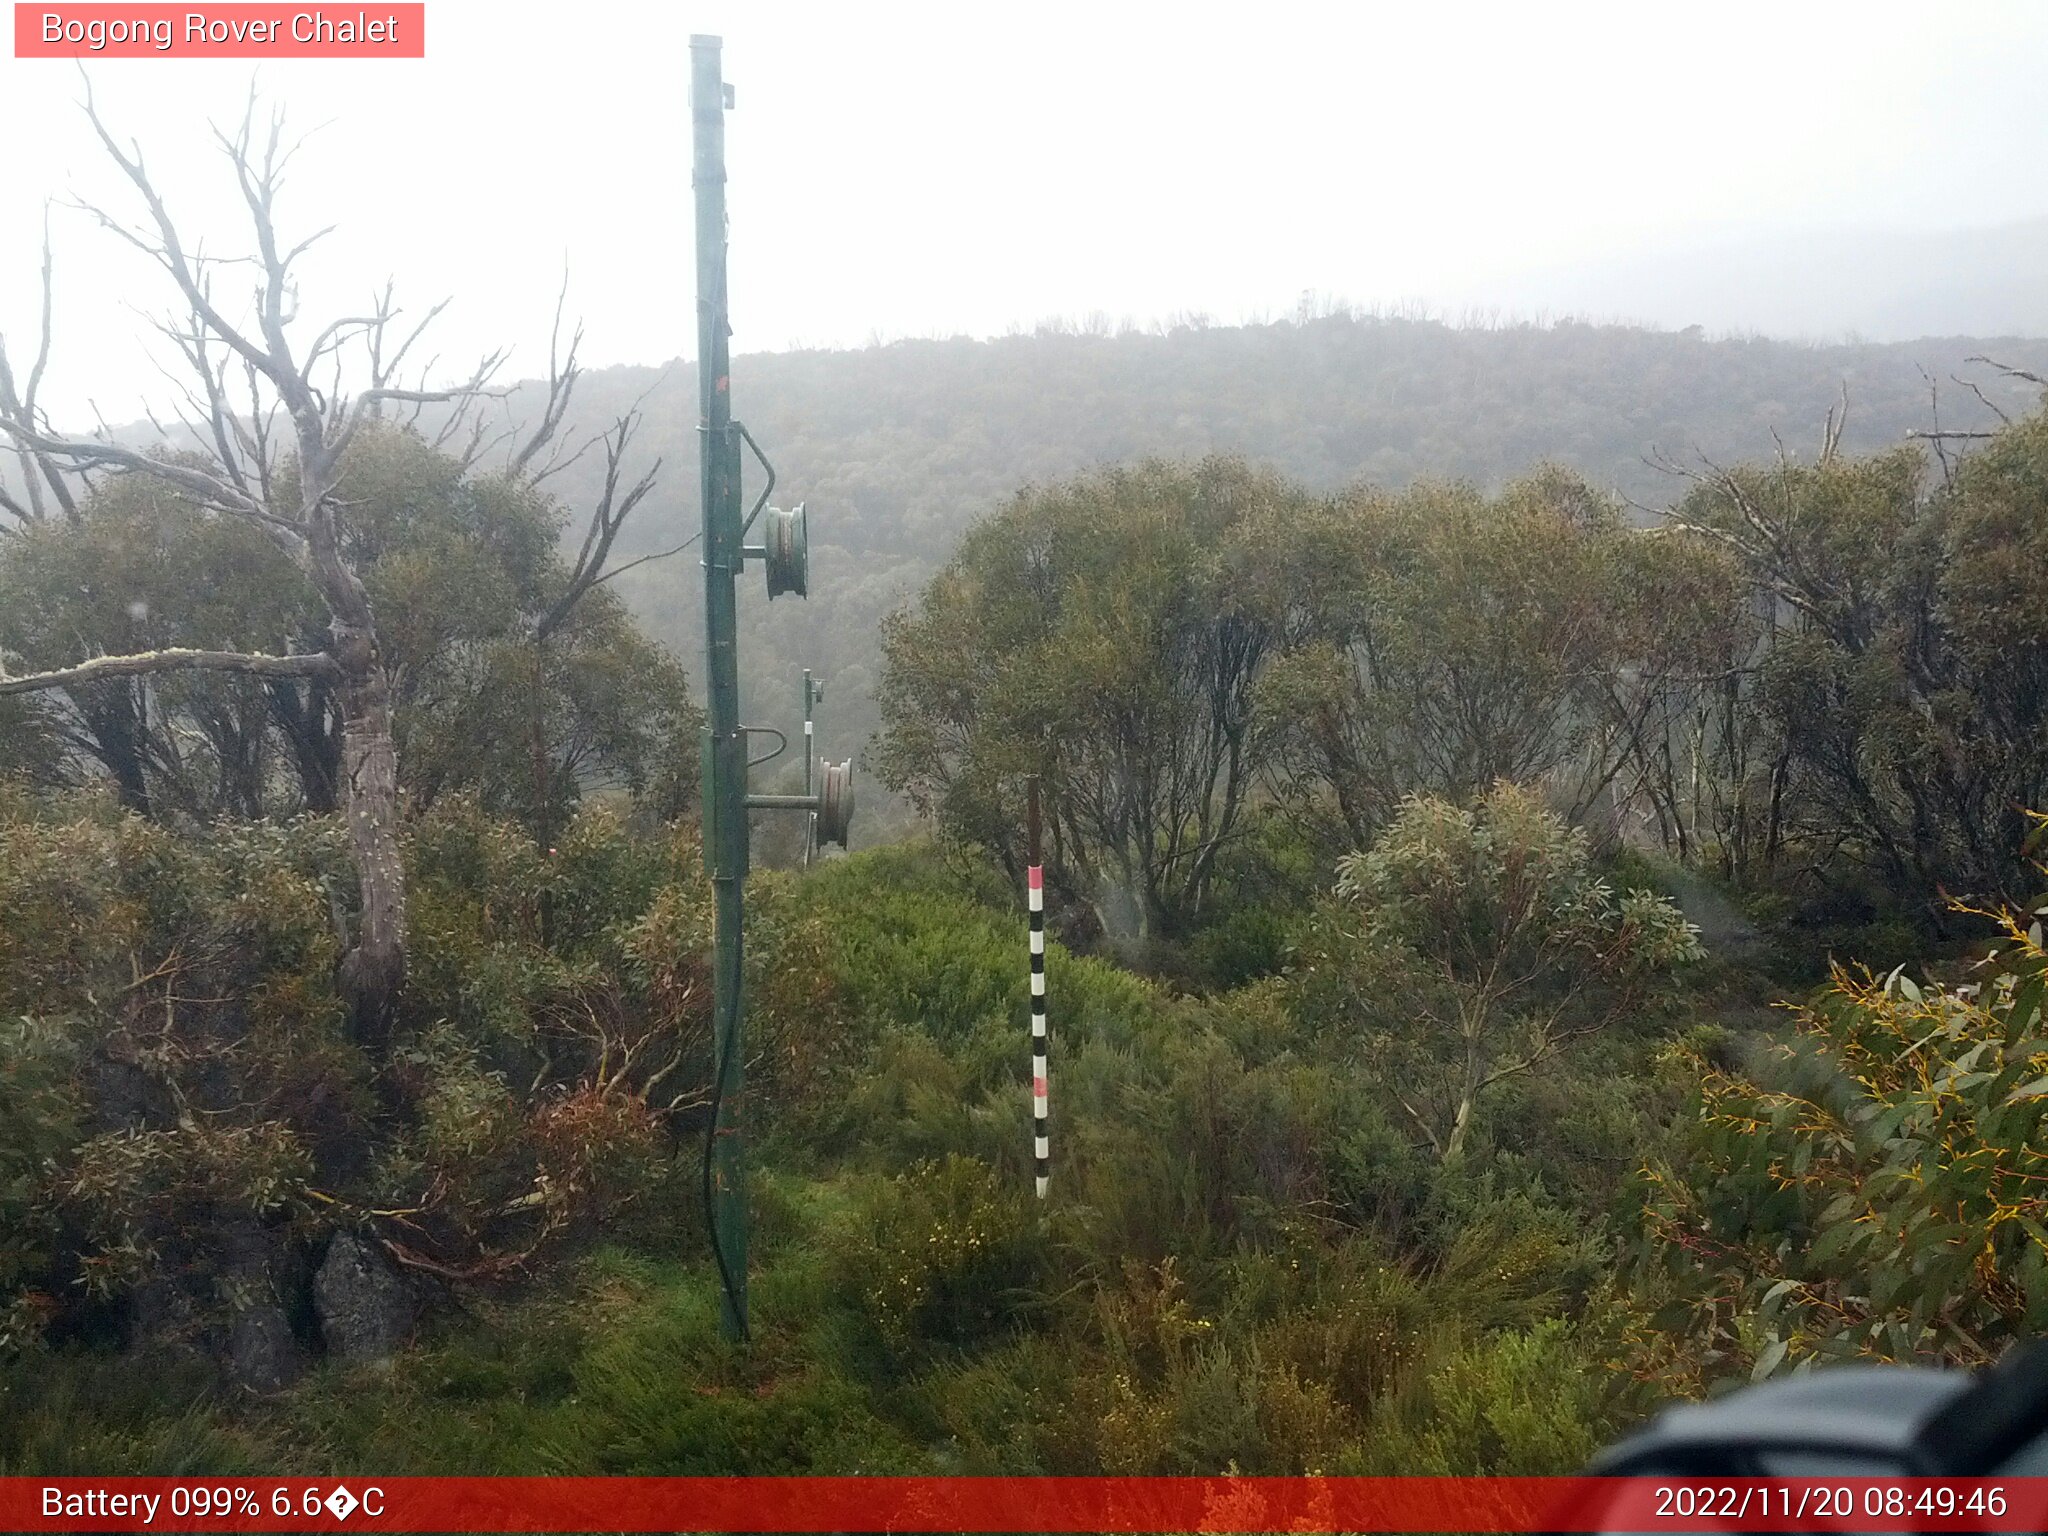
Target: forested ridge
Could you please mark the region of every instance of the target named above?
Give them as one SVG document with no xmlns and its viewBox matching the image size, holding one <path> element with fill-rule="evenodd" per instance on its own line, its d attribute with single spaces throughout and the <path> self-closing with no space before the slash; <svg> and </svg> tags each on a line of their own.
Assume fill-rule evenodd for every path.
<svg viewBox="0 0 2048 1536">
<path fill-rule="evenodd" d="M 1700 455 L 1725 464 L 1772 453 L 1773 435 L 1808 455 L 1846 396 L 1845 451 L 1873 451 L 1935 426 L 1981 429 L 1998 421 L 1955 376 L 1967 378 L 2007 410 L 2026 408 L 2029 387 L 1967 360 L 1984 355 L 2033 372 L 2048 368 L 2045 344 L 2024 338 L 1929 338 L 1911 343 L 1827 345 L 1571 322 L 1464 326 L 1311 303 L 1290 320 L 1234 327 L 1189 320 L 1120 331 L 1099 317 L 992 340 L 916 338 L 845 351 L 740 354 L 734 361 L 735 405 L 777 466 L 777 502 L 805 500 L 812 512 L 814 585 L 800 612 L 742 611 L 754 710 L 789 711 L 801 668 L 811 665 L 834 688 L 820 724 L 822 746 L 834 757 L 863 751 L 873 730 L 877 624 L 940 566 L 967 527 L 1025 484 L 1055 482 L 1094 466 L 1142 458 L 1237 454 L 1324 492 L 1362 481 L 1395 490 L 1419 478 L 1462 479 L 1493 489 L 1544 461 L 1567 467 L 1640 507 L 1665 508 L 1685 487 L 1660 461 L 1697 470 Z M 663 368 L 592 369 L 580 383 L 570 420 L 602 424 L 644 396 L 644 449 L 663 460 L 664 475 L 620 546 L 638 555 L 672 547 L 696 530 L 693 371 L 680 361 Z M 617 584 L 649 631 L 686 656 L 701 648 L 701 579 L 689 554 L 628 573 Z M 534 385 L 504 402 L 509 419 L 534 414 Z M 575 466 L 560 478 L 567 491 L 588 492 L 594 466 Z M 895 809 L 863 832 L 904 824 Z"/>
<path fill-rule="evenodd" d="M 682 378 L 580 371 L 572 347 L 524 401 L 402 378 L 391 302 L 329 326 L 287 308 L 295 247 L 274 227 L 278 148 L 251 120 L 225 141 L 269 276 L 250 322 L 220 311 L 140 162 L 127 161 L 203 419 L 173 447 L 65 431 L 34 403 L 38 365 L 0 369 L 0 425 L 19 467 L 0 500 L 0 1473 L 1565 1473 L 1660 1404 L 1847 1359 L 1980 1366 L 2048 1323 L 2048 958 L 2040 933 L 2048 831 L 2048 421 L 2038 343 L 1952 342 L 1919 373 L 1916 348 L 1813 349 L 1572 326 L 1478 331 L 1331 313 L 1276 326 L 935 343 L 742 360 L 740 412 L 822 527 L 808 608 L 746 599 L 753 719 L 805 663 L 826 674 L 835 730 L 917 820 L 888 844 L 799 864 L 764 832 L 748 890 L 751 1340 L 723 1338 L 700 1162 L 711 1117 L 711 903 L 700 842 L 686 550 L 691 463 Z M 1028 778 L 1044 794 L 1053 1121 L 1050 1193 L 1034 1199 L 1022 834 Z M 347 348 L 353 389 L 312 383 Z"/>
</svg>

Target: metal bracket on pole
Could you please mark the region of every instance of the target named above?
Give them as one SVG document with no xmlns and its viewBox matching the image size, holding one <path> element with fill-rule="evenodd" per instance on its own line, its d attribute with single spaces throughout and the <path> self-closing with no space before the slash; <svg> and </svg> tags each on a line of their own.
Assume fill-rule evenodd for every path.
<svg viewBox="0 0 2048 1536">
<path fill-rule="evenodd" d="M 854 799 L 851 763 L 847 761 L 822 764 L 822 785 L 815 793 L 795 794 L 764 793 L 746 795 L 745 805 L 750 809 L 806 811 L 815 816 L 819 842 L 833 842 L 843 848 L 847 846 Z"/>
<path fill-rule="evenodd" d="M 776 482 L 776 472 L 765 454 L 742 423 L 734 421 L 731 428 L 753 453 L 766 475 L 766 481 L 756 501 L 743 522 L 741 529 L 742 538 L 750 530 L 768 501 Z"/>
</svg>

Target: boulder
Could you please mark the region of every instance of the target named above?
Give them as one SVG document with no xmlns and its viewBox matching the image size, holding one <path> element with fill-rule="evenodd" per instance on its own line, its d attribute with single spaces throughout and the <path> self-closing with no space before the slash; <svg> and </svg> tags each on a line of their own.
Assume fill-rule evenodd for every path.
<svg viewBox="0 0 2048 1536">
<path fill-rule="evenodd" d="M 415 1321 L 417 1305 L 413 1291 L 380 1248 L 356 1234 L 344 1231 L 333 1236 L 313 1280 L 314 1309 L 328 1354 L 344 1362 L 387 1362 L 404 1343 Z"/>
<path fill-rule="evenodd" d="M 283 1231 L 244 1221 L 228 1223 L 220 1232 L 217 1260 L 220 1275 L 232 1300 L 223 1351 L 228 1372 L 238 1385 L 261 1395 L 279 1391 L 295 1382 L 309 1365 L 306 1347 L 293 1327 L 287 1307 L 293 1297 L 303 1297 L 306 1280 L 304 1262 Z"/>
<path fill-rule="evenodd" d="M 267 1394 L 279 1391 L 295 1382 L 306 1368 L 305 1355 L 281 1306 L 267 1300 L 239 1309 L 230 1324 L 226 1351 L 228 1368 L 237 1383 L 252 1392 Z"/>
</svg>

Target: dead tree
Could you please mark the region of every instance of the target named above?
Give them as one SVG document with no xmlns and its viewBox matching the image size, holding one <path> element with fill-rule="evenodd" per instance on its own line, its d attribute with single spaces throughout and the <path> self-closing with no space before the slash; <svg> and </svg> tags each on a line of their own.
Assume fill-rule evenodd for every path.
<svg viewBox="0 0 2048 1536">
<path fill-rule="evenodd" d="M 406 971 L 406 883 L 399 850 L 399 782 L 392 724 L 392 685 L 369 596 L 340 536 L 342 460 L 363 424 L 396 402 L 453 405 L 444 439 L 486 393 L 500 356 L 487 357 L 467 380 L 450 388 L 407 387 L 399 381 L 408 354 L 441 305 L 402 333 L 389 285 L 363 313 L 339 317 L 315 331 L 300 323 L 294 266 L 327 229 L 287 246 L 278 231 L 277 199 L 294 146 L 284 144 L 281 113 L 258 132 L 254 97 L 235 134 L 214 130 L 246 204 L 255 251 L 229 261 L 187 244 L 144 165 L 139 145 L 118 143 L 87 93 L 84 111 L 139 200 L 141 214 L 132 225 L 91 204 L 74 205 L 153 261 L 175 289 L 176 308 L 160 329 L 184 363 L 180 421 L 198 453 L 150 454 L 122 445 L 104 431 L 85 439 L 55 432 L 35 397 L 49 348 L 48 258 L 41 342 L 26 384 L 18 389 L 0 343 L 0 430 L 22 458 L 27 487 L 0 507 L 20 523 L 79 514 L 76 487 L 100 475 L 150 475 L 217 513 L 254 524 L 290 556 L 318 593 L 329 619 L 326 644 L 301 655 L 175 650 L 93 658 L 76 666 L 10 678 L 0 664 L 0 695 L 64 688 L 101 679 L 204 669 L 262 678 L 274 687 L 311 678 L 333 693 L 343 729 L 339 795 L 360 888 L 360 909 L 338 976 L 360 1042 L 382 1054 Z M 542 633 L 604 576 L 600 568 L 625 514 L 646 494 L 647 480 L 620 495 L 618 462 L 631 426 L 623 422 L 606 444 L 611 472 L 567 596 L 535 625 Z M 509 469 L 519 474 L 555 436 L 576 372 L 573 342 L 565 367 L 551 364 L 548 409 Z M 249 304 L 223 303 L 216 293 L 244 274 L 254 278 Z"/>
</svg>

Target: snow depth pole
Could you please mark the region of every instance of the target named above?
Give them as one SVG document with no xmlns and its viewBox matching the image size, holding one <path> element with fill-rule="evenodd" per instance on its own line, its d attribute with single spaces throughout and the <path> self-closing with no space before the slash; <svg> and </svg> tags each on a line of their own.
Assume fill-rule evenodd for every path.
<svg viewBox="0 0 2048 1536">
<path fill-rule="evenodd" d="M 1027 862 L 1027 894 L 1029 914 L 1030 992 L 1033 1085 L 1032 1090 L 1035 1189 L 1038 1199 L 1045 1199 L 1049 1182 L 1048 1049 L 1045 985 L 1045 949 L 1039 777 L 1033 774 L 1028 781 Z"/>
</svg>

